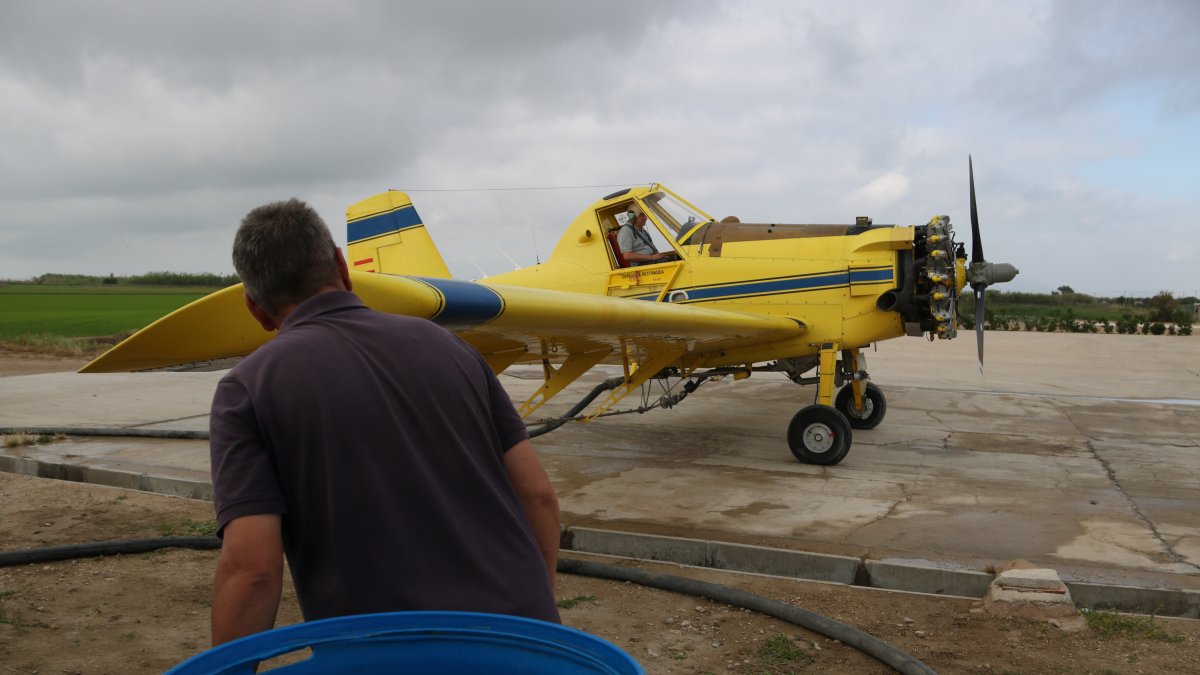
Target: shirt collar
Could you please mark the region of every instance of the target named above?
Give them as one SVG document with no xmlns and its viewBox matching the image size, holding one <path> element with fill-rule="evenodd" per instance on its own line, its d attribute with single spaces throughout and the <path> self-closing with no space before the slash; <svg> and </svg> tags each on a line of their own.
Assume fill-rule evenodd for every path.
<svg viewBox="0 0 1200 675">
<path fill-rule="evenodd" d="M 291 327 L 300 323 L 327 313 L 349 309 L 365 307 L 361 300 L 352 291 L 326 291 L 315 295 L 297 305 L 280 326 L 280 331 L 284 331 Z"/>
</svg>

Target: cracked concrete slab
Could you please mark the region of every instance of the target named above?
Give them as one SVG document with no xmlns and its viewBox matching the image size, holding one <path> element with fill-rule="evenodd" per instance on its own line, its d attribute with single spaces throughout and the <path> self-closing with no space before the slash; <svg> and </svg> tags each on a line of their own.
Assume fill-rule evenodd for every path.
<svg viewBox="0 0 1200 675">
<path fill-rule="evenodd" d="M 820 467 L 795 463 L 784 442 L 790 416 L 813 400 L 813 392 L 774 374 L 704 385 L 676 409 L 568 425 L 534 442 L 558 490 L 566 524 L 850 556 L 855 558 L 921 560 L 979 570 L 1020 557 L 1062 571 L 1067 580 L 1197 589 L 1200 577 L 1200 406 L 1158 400 L 1195 398 L 1200 391 L 1200 375 L 1177 364 L 1200 362 L 1200 337 L 1175 337 L 989 333 L 986 378 L 978 376 L 972 339 L 933 343 L 896 339 L 867 354 L 872 376 L 888 398 L 888 418 L 875 430 L 854 432 L 854 446 L 841 465 Z M 200 429 L 219 373 L 175 374 L 91 375 L 62 374 L 0 378 L 0 426 L 67 424 Z M 0 465 L 31 467 L 42 461 L 62 466 L 97 466 L 97 476 L 133 475 L 132 485 L 150 485 L 138 475 L 206 482 L 207 454 L 204 442 L 79 440 L 2 450 Z M 561 413 L 610 372 L 593 372 L 536 413 L 536 417 Z M 539 368 L 518 368 L 500 379 L 516 401 L 523 401 L 540 383 Z M 1120 364 L 1120 379 L 1095 364 Z"/>
</svg>

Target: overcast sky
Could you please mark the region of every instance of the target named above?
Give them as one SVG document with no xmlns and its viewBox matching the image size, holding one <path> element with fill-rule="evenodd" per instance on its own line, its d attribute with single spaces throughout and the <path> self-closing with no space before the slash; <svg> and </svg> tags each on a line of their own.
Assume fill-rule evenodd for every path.
<svg viewBox="0 0 1200 675">
<path fill-rule="evenodd" d="M 1200 3 L 1192 0 L 988 2 L 697 2 L 583 1 L 77 2 L 4 0 L 0 5 L 0 278 L 21 279 L 47 272 L 138 274 L 153 270 L 230 273 L 229 246 L 239 218 L 260 203 L 296 196 L 315 205 L 343 244 L 345 206 L 387 188 L 407 189 L 456 277 L 492 274 L 544 259 L 569 221 L 612 186 L 662 182 L 718 218 L 734 213 L 746 222 L 848 222 L 868 214 L 878 223 L 916 224 L 944 212 L 969 243 L 967 156 L 972 155 L 987 259 L 1014 263 L 1022 273 L 1007 289 L 1046 292 L 1065 284 L 1093 294 L 1197 294 L 1200 279 Z M 605 187 L 485 191 L 481 188 Z"/>
</svg>

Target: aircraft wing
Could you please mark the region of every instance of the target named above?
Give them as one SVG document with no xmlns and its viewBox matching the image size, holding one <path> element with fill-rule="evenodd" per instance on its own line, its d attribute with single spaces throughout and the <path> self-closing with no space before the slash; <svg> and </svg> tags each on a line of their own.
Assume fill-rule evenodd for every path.
<svg viewBox="0 0 1200 675">
<path fill-rule="evenodd" d="M 456 280 L 351 272 L 354 290 L 366 304 L 380 311 L 427 318 L 457 333 L 481 352 L 497 373 L 519 360 L 564 362 L 567 369 L 582 372 L 599 363 L 622 364 L 627 374 L 679 364 L 700 363 L 708 355 L 798 338 L 807 330 L 802 323 L 789 317 L 761 315 L 524 287 L 492 285 Z M 85 366 L 80 372 L 115 372 L 175 368 L 245 356 L 275 335 L 262 330 L 244 307 L 240 283 L 202 298 L 154 322 Z"/>
</svg>

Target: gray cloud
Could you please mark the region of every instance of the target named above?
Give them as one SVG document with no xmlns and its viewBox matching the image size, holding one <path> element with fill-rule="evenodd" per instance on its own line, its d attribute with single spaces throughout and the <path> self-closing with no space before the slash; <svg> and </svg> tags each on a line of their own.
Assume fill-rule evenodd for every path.
<svg viewBox="0 0 1200 675">
<path fill-rule="evenodd" d="M 1200 27 L 1200 4 L 1170 0 L 1152 0 L 1132 6 L 1118 0 L 1065 0 L 1049 5 L 1045 15 L 1029 17 L 1042 33 L 1023 55 L 1012 62 L 993 67 L 977 83 L 977 93 L 996 106 L 1021 113 L 1068 115 L 1114 96 L 1133 95 L 1153 100 L 1161 113 L 1171 115 L 1195 114 L 1200 107 L 1200 84 L 1196 77 L 1195 63 L 1200 62 L 1200 42 L 1194 38 Z"/>
<path fill-rule="evenodd" d="M 137 195 L 179 190 L 333 182 L 376 176 L 422 152 L 427 142 L 442 130 L 470 126 L 517 101 L 531 108 L 590 105 L 589 92 L 609 78 L 617 77 L 628 46 L 672 4 L 661 3 L 636 23 L 613 20 L 634 10 L 638 3 L 578 4 L 409 3 L 315 4 L 308 8 L 290 3 L 216 3 L 174 5 L 152 2 L 108 5 L 48 2 L 6 6 L 0 47 L 15 124 L 1 133 L 0 167 L 17 179 L 0 186 L 0 194 L 25 197 L 57 193 L 64 184 L 93 195 Z M 580 74 L 577 63 L 598 66 Z"/>
<path fill-rule="evenodd" d="M 914 223 L 945 212 L 966 228 L 966 154 L 975 153 L 989 254 L 1020 264 L 1019 284 L 1049 283 L 1108 293 L 1112 275 L 1063 254 L 1087 243 L 1085 260 L 1154 272 L 1147 285 L 1184 288 L 1200 255 L 1192 222 L 1200 207 L 1181 177 L 1196 166 L 1199 43 L 1191 38 L 1199 21 L 1192 3 L 1042 2 L 971 3 L 675 2 L 378 2 L 333 3 L 7 2 L 0 8 L 0 276 L 27 276 L 54 269 L 126 273 L 157 269 L 227 271 L 227 237 L 242 214 L 260 202 L 294 195 L 311 200 L 338 232 L 344 206 L 385 188 L 535 187 L 663 181 L 718 216 L 734 213 L 746 219 L 830 222 L 871 214 L 879 222 Z M 413 196 L 456 273 L 469 277 L 510 267 L 493 240 L 524 264 L 546 256 L 567 220 L 608 189 L 498 193 L 417 193 Z M 1171 222 L 1172 252 L 1130 249 L 1124 232 Z M 1161 183 L 1133 179 L 1165 161 L 1180 168 Z M 29 255 L 54 250 L 53 263 Z"/>
</svg>

